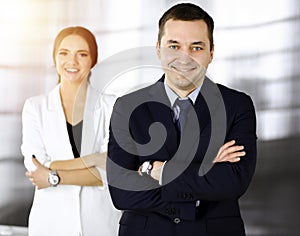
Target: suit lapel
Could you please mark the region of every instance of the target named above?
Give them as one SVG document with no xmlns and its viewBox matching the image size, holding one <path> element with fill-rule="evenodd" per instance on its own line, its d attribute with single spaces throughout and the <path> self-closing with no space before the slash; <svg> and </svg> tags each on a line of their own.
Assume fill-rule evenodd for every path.
<svg viewBox="0 0 300 236">
<path fill-rule="evenodd" d="M 166 156 L 170 158 L 173 157 L 169 154 L 173 154 L 177 149 L 178 143 L 177 133 L 173 119 L 172 111 L 171 107 L 170 102 L 165 91 L 163 80 L 162 79 L 150 87 L 149 92 L 149 101 L 152 101 L 156 103 L 149 102 L 148 105 L 149 113 L 153 122 L 159 121 L 163 124 L 166 129 L 168 134 L 165 145 L 163 147 L 164 151 L 168 152 Z"/>
<path fill-rule="evenodd" d="M 216 114 L 218 109 L 219 109 L 222 102 L 222 97 L 219 91 L 216 91 L 217 87 L 210 79 L 206 77 L 203 83 L 202 87 L 198 96 L 196 100 L 195 105 L 194 107 L 197 113 L 199 121 L 200 129 L 203 130 L 207 125 L 211 123 L 211 117 Z"/>
<path fill-rule="evenodd" d="M 198 118 L 198 120 L 201 132 L 207 126 L 210 120 L 209 113 L 209 111 L 207 105 L 203 96 L 200 92 L 197 98 L 194 106 L 194 110 L 196 111 Z"/>
</svg>

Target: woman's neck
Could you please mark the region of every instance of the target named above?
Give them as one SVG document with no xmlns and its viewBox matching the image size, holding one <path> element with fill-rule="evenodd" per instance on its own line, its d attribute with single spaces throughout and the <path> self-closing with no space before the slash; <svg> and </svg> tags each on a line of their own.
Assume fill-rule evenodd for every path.
<svg viewBox="0 0 300 236">
<path fill-rule="evenodd" d="M 61 97 L 70 98 L 74 98 L 81 94 L 86 92 L 86 89 L 88 84 L 89 83 L 85 80 L 80 83 L 76 83 L 68 81 L 61 81 L 60 85 L 60 89 Z"/>
<path fill-rule="evenodd" d="M 65 113 L 66 121 L 73 125 L 74 125 L 81 121 L 83 118 L 84 109 L 87 91 L 88 82 L 84 81 L 79 84 L 62 81 L 60 85 L 60 95 L 64 112 Z"/>
</svg>

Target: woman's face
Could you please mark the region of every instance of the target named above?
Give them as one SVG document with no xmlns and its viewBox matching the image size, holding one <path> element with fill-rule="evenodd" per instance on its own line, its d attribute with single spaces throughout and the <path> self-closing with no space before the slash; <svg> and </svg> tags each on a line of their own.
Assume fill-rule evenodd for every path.
<svg viewBox="0 0 300 236">
<path fill-rule="evenodd" d="M 91 69 L 92 61 L 88 44 L 81 36 L 75 35 L 69 35 L 62 40 L 59 46 L 55 56 L 56 68 L 62 82 L 66 81 L 74 83 L 78 83 L 80 84 L 83 80 L 87 80 L 89 74 Z"/>
</svg>

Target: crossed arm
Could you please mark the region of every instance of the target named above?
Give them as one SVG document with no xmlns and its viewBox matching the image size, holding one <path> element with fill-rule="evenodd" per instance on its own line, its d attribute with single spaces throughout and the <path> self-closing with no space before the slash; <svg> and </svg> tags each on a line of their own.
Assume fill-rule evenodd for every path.
<svg viewBox="0 0 300 236">
<path fill-rule="evenodd" d="M 213 163 L 229 162 L 232 163 L 239 162 L 241 157 L 245 156 L 246 154 L 244 150 L 244 146 L 237 145 L 233 145 L 235 144 L 235 140 L 233 140 L 226 143 L 220 148 L 216 157 L 214 158 Z M 161 177 L 163 166 L 165 162 L 157 161 L 156 160 L 153 164 L 153 169 L 151 172 L 151 177 L 158 181 L 162 178 Z"/>
<path fill-rule="evenodd" d="M 160 188 L 156 187 L 145 191 L 133 191 L 128 188 L 125 189 L 115 184 L 116 180 L 125 178 L 128 174 L 130 178 L 134 173 L 120 170 L 120 176 L 113 175 L 109 181 L 110 191 L 114 205 L 119 209 L 126 210 L 151 210 L 166 215 L 170 212 L 174 213 L 171 217 L 176 217 L 177 215 L 183 219 L 189 219 L 194 208 L 196 200 L 220 201 L 239 198 L 246 190 L 254 173 L 256 158 L 255 110 L 250 98 L 246 96 L 239 96 L 228 109 L 229 117 L 227 122 L 228 128 L 226 135 L 226 141 L 235 140 L 236 144 L 233 142 L 226 143 L 221 147 L 217 156 L 213 161 L 215 164 L 209 172 L 203 176 L 199 176 L 198 171 L 201 163 L 196 161 L 191 164 L 188 170 L 184 172 L 168 184 L 163 184 Z M 123 167 L 123 169 L 134 170 L 138 170 L 138 158 L 122 149 L 113 135 L 111 135 L 109 149 L 109 158 L 119 166 Z M 151 177 L 157 180 L 171 169 L 167 161 L 162 170 L 161 169 L 164 162 L 159 162 L 155 161 L 151 174 Z M 117 130 L 124 136 L 124 143 L 129 146 L 132 144 L 131 139 L 127 139 L 127 133 L 121 128 Z M 120 105 L 115 108 L 114 116 L 122 119 L 123 111 Z M 116 168 L 112 165 L 111 169 L 108 169 L 108 177 L 113 174 Z M 153 160 L 158 159 L 162 160 L 165 158 L 152 158 Z M 233 102 L 230 96 L 228 103 Z M 134 180 L 139 180 L 136 178 L 131 177 Z M 142 179 L 148 176 L 141 176 Z M 139 129 L 134 131 L 138 133 Z M 121 100 L 119 103 L 123 105 Z M 188 194 L 188 198 L 184 197 Z"/>
<path fill-rule="evenodd" d="M 62 160 L 54 161 L 50 164 L 50 168 L 43 166 L 37 159 L 33 157 L 32 161 L 37 168 L 33 171 L 27 171 L 26 175 L 32 183 L 34 185 L 39 189 L 50 187 L 48 180 L 50 170 L 55 169 L 60 177 L 60 184 L 70 185 L 91 186 L 102 186 L 103 184 L 100 174 L 96 167 L 100 167 L 101 169 L 105 169 L 107 153 L 95 153 L 83 157 L 67 160 Z"/>
<path fill-rule="evenodd" d="M 50 186 L 48 182 L 48 177 L 51 169 L 56 169 L 61 180 L 59 184 L 89 186 L 99 186 L 103 185 L 101 177 L 96 167 L 100 168 L 104 170 L 106 163 L 106 153 L 95 153 L 82 157 L 68 160 L 58 161 L 53 161 L 48 168 L 42 164 L 48 160 L 44 141 L 42 137 L 41 112 L 37 102 L 31 99 L 29 99 L 25 102 L 22 114 L 22 120 L 23 128 L 22 133 L 23 135 L 22 152 L 25 158 L 25 165 L 28 170 L 25 174 L 33 184 L 39 189 L 46 188 Z M 36 158 L 31 158 L 31 154 L 35 154 Z"/>
</svg>

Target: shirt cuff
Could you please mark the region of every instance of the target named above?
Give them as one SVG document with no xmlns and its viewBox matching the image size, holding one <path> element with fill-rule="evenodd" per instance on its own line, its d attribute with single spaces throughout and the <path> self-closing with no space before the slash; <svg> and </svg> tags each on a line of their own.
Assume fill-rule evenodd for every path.
<svg viewBox="0 0 300 236">
<path fill-rule="evenodd" d="M 159 181 L 159 185 L 162 185 L 162 181 L 163 171 L 165 165 L 167 161 L 165 161 L 162 166 L 161 169 L 160 177 Z"/>
</svg>

